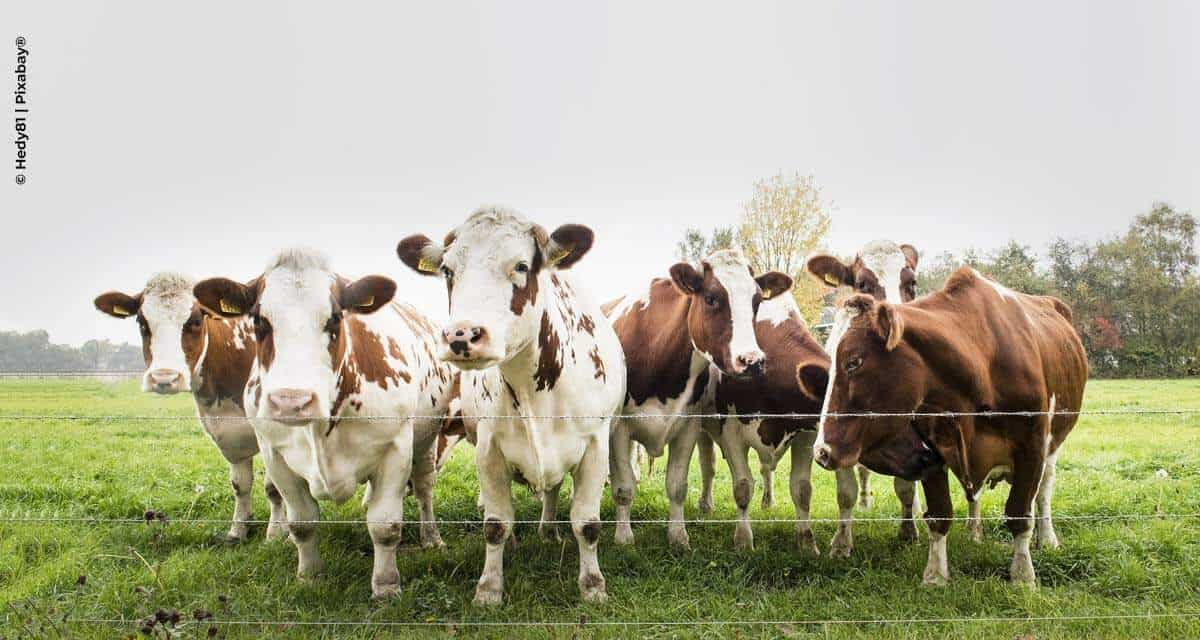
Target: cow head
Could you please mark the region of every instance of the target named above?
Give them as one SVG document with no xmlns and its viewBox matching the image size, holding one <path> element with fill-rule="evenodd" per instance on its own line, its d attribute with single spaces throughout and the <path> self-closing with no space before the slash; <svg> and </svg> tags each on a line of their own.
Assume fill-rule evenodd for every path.
<svg viewBox="0 0 1200 640">
<path fill-rule="evenodd" d="M 208 342 L 207 329 L 204 320 L 206 311 L 196 304 L 192 291 L 193 283 L 189 278 L 175 273 L 161 273 L 153 275 L 139 294 L 133 295 L 113 291 L 102 294 L 94 300 L 95 307 L 102 312 L 117 318 L 135 318 L 141 334 L 146 369 L 142 376 L 141 391 L 163 394 L 172 394 L 191 389 L 193 374 L 202 363 Z"/>
<path fill-rule="evenodd" d="M 280 252 L 270 263 L 262 275 L 244 284 L 224 278 L 214 278 L 202 281 L 195 286 L 195 296 L 202 306 L 227 317 L 250 316 L 257 340 L 257 372 L 265 400 L 257 407 L 257 416 L 290 425 L 302 425 L 331 418 L 333 400 L 337 397 L 340 369 L 352 346 L 346 327 L 349 314 L 371 314 L 392 300 L 396 284 L 384 276 L 370 276 L 351 282 L 334 274 L 324 256 L 311 250 L 294 249 Z"/>
<path fill-rule="evenodd" d="M 483 369 L 505 361 L 522 351 L 538 336 L 540 317 L 550 291 L 549 273 L 568 269 L 579 261 L 593 245 L 593 232 L 585 226 L 571 224 L 560 226 L 551 234 L 512 210 L 499 207 L 483 207 L 476 211 L 461 225 L 449 233 L 439 246 L 423 235 L 408 236 L 398 244 L 397 253 L 402 262 L 420 274 L 444 278 L 447 287 L 449 303 L 449 320 L 443 331 L 440 357 L 464 369 Z"/>
<path fill-rule="evenodd" d="M 670 275 L 675 286 L 691 299 L 687 317 L 687 323 L 693 347 L 726 375 L 736 376 L 761 375 L 767 360 L 756 339 L 754 321 L 761 301 L 788 293 L 793 283 L 791 277 L 778 272 L 770 272 L 754 277 L 745 257 L 738 250 L 721 250 L 713 253 L 701 261 L 699 269 L 686 262 L 677 263 L 670 268 Z"/>
<path fill-rule="evenodd" d="M 919 353 L 904 340 L 905 326 L 901 305 L 879 302 L 864 293 L 847 299 L 838 312 L 834 327 L 836 350 L 832 352 L 828 386 L 814 446 L 814 456 L 823 467 L 831 470 L 849 467 L 860 462 L 874 471 L 913 480 L 940 460 L 936 450 L 929 445 L 917 420 L 908 415 L 843 415 L 848 414 L 901 414 L 915 412 L 924 400 L 928 384 L 926 367 Z M 800 369 L 799 376 L 801 385 L 814 373 Z"/>
<path fill-rule="evenodd" d="M 909 302 L 915 298 L 916 271 L 918 260 L 918 253 L 914 247 L 908 244 L 898 245 L 888 240 L 877 240 L 864 246 L 851 263 L 844 263 L 840 259 L 824 254 L 815 255 L 807 261 L 807 268 L 809 272 L 828 286 L 835 288 L 845 286 L 852 287 L 856 292 L 870 295 L 876 299 L 894 302 Z"/>
</svg>

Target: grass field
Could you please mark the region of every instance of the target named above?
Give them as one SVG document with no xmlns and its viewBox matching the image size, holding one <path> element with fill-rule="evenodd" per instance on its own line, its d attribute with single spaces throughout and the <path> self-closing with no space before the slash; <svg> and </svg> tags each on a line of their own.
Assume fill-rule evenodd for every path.
<svg viewBox="0 0 1200 640">
<path fill-rule="evenodd" d="M 407 527 L 400 568 L 406 591 L 393 602 L 370 601 L 370 540 L 363 525 L 328 525 L 319 534 L 328 573 L 313 583 L 297 583 L 292 544 L 266 544 L 259 525 L 247 543 L 230 547 L 219 540 L 224 524 L 0 523 L 0 637 L 109 637 L 138 635 L 139 620 L 160 608 L 182 612 L 176 637 L 206 637 L 210 624 L 191 622 L 194 609 L 212 612 L 218 620 L 317 621 L 599 622 L 653 621 L 683 625 L 486 627 L 446 626 L 423 628 L 267 624 L 217 627 L 219 637 L 386 637 L 476 634 L 491 637 L 910 637 L 1200 637 L 1200 618 L 1033 620 L 992 622 L 723 625 L 694 622 L 915 618 L 1073 617 L 1200 612 L 1200 518 L 1148 518 L 1131 521 L 1058 521 L 1062 550 L 1034 552 L 1041 590 L 1016 589 L 1006 582 L 1011 540 L 998 521 L 988 521 L 986 542 L 973 545 L 957 522 L 949 540 L 952 584 L 939 590 L 920 585 L 927 544 L 900 544 L 892 522 L 858 523 L 850 560 L 798 556 L 789 523 L 759 523 L 753 552 L 734 552 L 731 524 L 689 524 L 693 551 L 675 552 L 666 547 L 664 526 L 642 525 L 635 548 L 616 548 L 608 526 L 601 541 L 601 560 L 610 598 L 603 606 L 579 603 L 575 543 L 540 542 L 532 526 L 519 527 L 520 547 L 506 557 L 507 601 L 499 610 L 476 610 L 470 603 L 483 560 L 483 538 L 477 525 L 441 525 L 448 549 L 430 552 L 417 547 L 415 527 Z M 192 417 L 191 397 L 157 398 L 139 395 L 134 384 L 85 381 L 0 381 L 0 415 L 83 415 L 84 420 L 0 420 L 0 518 L 50 514 L 135 519 L 151 508 L 174 518 L 228 519 L 232 508 L 226 466 Z M 1056 515 L 1200 514 L 1200 416 L 1085 416 L 1059 458 Z M 1200 409 L 1200 380 L 1094 381 L 1084 408 Z M 477 519 L 472 452 L 466 445 L 457 451 L 435 490 L 440 519 Z M 634 518 L 666 518 L 661 463 L 640 486 Z M 813 517 L 836 517 L 832 475 L 816 469 Z M 888 478 L 875 477 L 877 507 L 863 517 L 898 515 Z M 753 516 L 790 518 L 785 460 L 776 478 L 776 507 Z M 716 519 L 735 516 L 724 463 L 716 479 Z M 362 518 L 359 502 L 323 506 L 325 518 Z M 536 519 L 539 507 L 529 492 L 517 488 L 518 518 Z M 1006 490 L 1003 486 L 984 497 L 984 516 L 998 516 Z M 826 552 L 833 524 L 816 524 L 819 544 Z M 688 518 L 694 517 L 699 478 L 694 464 Z M 256 517 L 266 517 L 266 501 L 259 484 L 255 490 Z M 145 414 L 184 417 L 151 422 L 120 419 Z M 83 623 L 79 619 L 123 619 L 122 624 Z M 965 516 L 965 501 L 956 495 L 957 514 Z M 614 515 L 607 497 L 602 517 Z"/>
</svg>

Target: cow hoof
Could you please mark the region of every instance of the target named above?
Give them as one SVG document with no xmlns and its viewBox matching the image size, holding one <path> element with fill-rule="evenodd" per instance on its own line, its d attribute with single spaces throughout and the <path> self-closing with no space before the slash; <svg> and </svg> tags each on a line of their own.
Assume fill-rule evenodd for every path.
<svg viewBox="0 0 1200 640">
<path fill-rule="evenodd" d="M 224 543 L 230 545 L 236 545 L 244 543 L 246 540 L 246 533 L 236 533 L 231 531 L 225 534 L 223 538 Z"/>
<path fill-rule="evenodd" d="M 397 583 L 389 584 L 372 584 L 372 598 L 375 600 L 385 600 L 397 597 L 402 593 L 401 586 Z"/>
<path fill-rule="evenodd" d="M 1035 539 L 1036 548 L 1041 549 L 1059 549 L 1061 545 L 1055 533 L 1051 532 L 1047 534 L 1039 534 Z"/>
<path fill-rule="evenodd" d="M 580 575 L 579 584 L 582 599 L 586 602 L 591 603 L 601 603 L 607 600 L 606 586 L 606 582 L 603 576 L 599 573 Z"/>
<path fill-rule="evenodd" d="M 285 527 L 279 523 L 273 523 L 269 524 L 265 534 L 265 540 L 268 542 L 277 542 L 286 540 L 288 536 L 288 533 Z"/>
<path fill-rule="evenodd" d="M 820 552 L 815 540 L 815 538 L 811 530 L 796 532 L 796 543 L 798 551 L 803 554 L 814 556 L 819 556 Z"/>
<path fill-rule="evenodd" d="M 501 605 L 503 601 L 503 593 L 502 589 L 497 589 L 487 588 L 482 585 L 478 585 L 473 603 L 477 606 L 486 607 L 492 607 Z"/>
<path fill-rule="evenodd" d="M 631 545 L 634 541 L 634 535 L 630 526 L 628 523 L 618 523 L 615 533 L 614 540 L 617 545 Z"/>
<path fill-rule="evenodd" d="M 441 550 L 447 547 L 446 543 L 441 539 L 440 535 L 421 540 L 421 544 L 422 548 L 429 549 Z"/>
<path fill-rule="evenodd" d="M 733 540 L 734 548 L 740 551 L 753 551 L 754 547 L 753 540 L 753 534 L 751 530 L 738 528 L 735 531 Z"/>
<path fill-rule="evenodd" d="M 1030 560 L 1027 557 L 1023 559 L 1014 559 L 1010 569 L 1010 579 L 1015 584 L 1037 589 L 1037 583 L 1035 571 Z"/>
<path fill-rule="evenodd" d="M 690 539 L 686 529 L 679 529 L 677 530 L 668 531 L 668 541 L 671 547 L 680 551 L 690 551 Z"/>
<path fill-rule="evenodd" d="M 848 536 L 838 533 L 832 539 L 830 545 L 830 557 L 839 558 L 849 558 L 851 554 L 853 547 L 852 539 Z"/>
<path fill-rule="evenodd" d="M 305 571 L 297 573 L 297 581 L 303 584 L 311 584 L 320 581 L 324 574 L 323 570 L 319 570 L 317 571 Z"/>
<path fill-rule="evenodd" d="M 553 542 L 557 543 L 562 541 L 562 536 L 558 527 L 554 525 L 539 525 L 538 533 L 540 538 L 544 541 Z"/>
<path fill-rule="evenodd" d="M 968 538 L 973 542 L 978 543 L 982 543 L 984 539 L 984 535 L 982 526 L 975 526 L 973 525 L 968 528 Z"/>
<path fill-rule="evenodd" d="M 698 509 L 700 514 L 706 517 L 712 514 L 713 510 L 713 503 L 711 495 L 701 496 L 701 497 L 698 503 Z"/>
<path fill-rule="evenodd" d="M 949 576 L 944 574 L 939 571 L 927 568 L 924 573 L 923 578 L 923 584 L 935 587 L 943 587 L 949 584 Z"/>
<path fill-rule="evenodd" d="M 507 542 L 505 543 L 508 551 L 516 551 L 518 548 L 518 541 L 515 532 L 510 533 Z"/>
<path fill-rule="evenodd" d="M 869 493 L 860 494 L 859 506 L 861 510 L 872 510 L 874 502 L 874 495 Z"/>
<path fill-rule="evenodd" d="M 900 524 L 898 536 L 901 541 L 906 542 L 915 542 L 918 538 L 918 533 L 915 525 L 912 520 L 905 520 Z"/>
</svg>

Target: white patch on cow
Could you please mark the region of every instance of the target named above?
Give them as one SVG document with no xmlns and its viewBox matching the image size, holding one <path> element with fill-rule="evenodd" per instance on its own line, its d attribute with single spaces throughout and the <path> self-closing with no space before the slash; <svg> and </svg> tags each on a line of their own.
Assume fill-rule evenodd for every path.
<svg viewBox="0 0 1200 640">
<path fill-rule="evenodd" d="M 748 262 L 742 253 L 735 249 L 715 251 L 705 258 L 704 262 L 710 266 L 716 279 L 727 291 L 732 328 L 729 346 L 730 366 L 735 366 L 739 355 L 755 354 L 761 359 L 762 353 L 755 336 L 753 297 L 759 293 L 759 288 L 751 274 Z"/>
<path fill-rule="evenodd" d="M 766 321 L 776 327 L 794 317 L 807 331 L 807 326 L 794 299 L 789 292 L 770 299 L 762 301 L 755 319 L 760 322 Z"/>
<path fill-rule="evenodd" d="M 864 265 L 874 273 L 879 284 L 884 290 L 886 300 L 899 303 L 904 301 L 901 295 L 901 273 L 907 265 L 907 260 L 897 244 L 889 240 L 876 240 L 865 245 L 859 253 Z"/>
<path fill-rule="evenodd" d="M 990 286 L 1002 297 L 1010 300 L 1014 302 L 1019 302 L 1019 298 L 1014 291 L 995 281 L 986 277 L 977 270 L 972 269 L 973 275 L 979 279 L 985 282 Z"/>
<path fill-rule="evenodd" d="M 946 585 L 949 581 L 947 546 L 947 539 L 945 535 L 930 532 L 929 536 L 930 540 L 927 563 L 923 576 L 923 582 L 928 585 L 941 586 Z"/>
<path fill-rule="evenodd" d="M 177 372 L 183 377 L 179 388 L 190 389 L 192 371 L 188 365 L 182 346 L 183 326 L 191 315 L 194 298 L 192 291 L 195 282 L 186 276 L 170 272 L 162 272 L 152 276 L 146 284 L 140 311 L 151 332 L 150 345 L 151 361 L 142 379 L 142 391 L 152 391 L 153 384 L 149 373 L 156 370 L 169 370 Z"/>
<path fill-rule="evenodd" d="M 840 307 L 836 313 L 830 334 L 825 345 L 825 349 L 830 358 L 829 378 L 818 424 L 817 436 L 813 446 L 815 456 L 825 444 L 824 433 L 829 407 L 839 372 L 837 357 L 837 352 L 840 341 L 847 331 L 853 318 L 858 315 L 857 309 L 852 307 Z"/>
</svg>

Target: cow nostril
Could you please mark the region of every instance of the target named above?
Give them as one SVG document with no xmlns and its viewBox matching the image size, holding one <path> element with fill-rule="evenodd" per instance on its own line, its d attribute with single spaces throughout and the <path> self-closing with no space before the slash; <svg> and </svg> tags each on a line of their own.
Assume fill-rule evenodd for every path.
<svg viewBox="0 0 1200 640">
<path fill-rule="evenodd" d="M 486 331 L 480 327 L 475 327 L 471 329 L 471 336 L 470 341 L 473 343 L 478 343 L 486 335 Z"/>
</svg>

